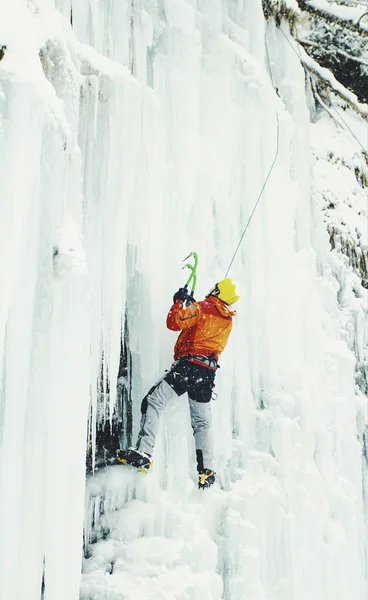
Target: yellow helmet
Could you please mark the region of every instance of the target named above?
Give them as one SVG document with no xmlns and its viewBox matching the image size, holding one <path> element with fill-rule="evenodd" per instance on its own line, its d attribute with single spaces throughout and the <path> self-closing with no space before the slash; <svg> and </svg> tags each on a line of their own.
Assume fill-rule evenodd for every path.
<svg viewBox="0 0 368 600">
<path fill-rule="evenodd" d="M 222 280 L 214 286 L 207 296 L 216 296 L 220 299 L 227 304 L 231 305 L 239 300 L 240 296 L 236 294 L 236 286 L 230 278 L 227 278 Z"/>
</svg>

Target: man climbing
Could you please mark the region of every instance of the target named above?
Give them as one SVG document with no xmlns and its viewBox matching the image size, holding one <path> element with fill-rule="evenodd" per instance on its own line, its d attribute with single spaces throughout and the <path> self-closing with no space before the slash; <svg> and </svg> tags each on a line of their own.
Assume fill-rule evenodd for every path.
<svg viewBox="0 0 368 600">
<path fill-rule="evenodd" d="M 166 324 L 170 330 L 181 331 L 174 349 L 174 361 L 170 369 L 150 390 L 142 401 L 140 431 L 135 449 L 118 450 L 116 461 L 122 463 L 131 465 L 146 473 L 152 464 L 151 457 L 159 427 L 161 413 L 174 394 L 180 396 L 187 392 L 189 403 L 191 423 L 195 439 L 199 488 L 207 488 L 216 481 L 212 463 L 212 442 L 210 412 L 210 402 L 220 353 L 225 349 L 232 327 L 232 318 L 236 313 L 229 307 L 240 298 L 236 293 L 236 287 L 230 278 L 226 278 L 215 285 L 203 301 L 197 302 L 188 293 L 187 287 L 180 288 L 173 298 L 173 304 L 168 314 Z M 191 303 L 185 308 L 184 301 Z"/>
</svg>

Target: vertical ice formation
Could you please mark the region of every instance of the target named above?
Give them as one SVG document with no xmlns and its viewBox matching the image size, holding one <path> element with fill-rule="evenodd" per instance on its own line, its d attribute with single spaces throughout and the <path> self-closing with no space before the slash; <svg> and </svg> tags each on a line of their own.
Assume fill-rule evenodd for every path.
<svg viewBox="0 0 368 600">
<path fill-rule="evenodd" d="M 366 249 L 366 187 L 352 173 L 367 173 L 355 141 L 324 112 L 313 113 L 312 123 L 303 68 L 275 23 L 265 23 L 260 2 L 195 2 L 187 0 L 124 2 L 18 0 L 0 11 L 0 43 L 8 46 L 0 67 L 0 259 L 1 263 L 0 342 L 0 588 L 5 600 L 125 599 L 258 600 L 361 599 L 366 592 L 367 455 L 365 438 L 367 378 L 367 294 L 356 269 L 343 256 L 338 236 L 331 254 L 327 225 L 341 231 Z M 132 386 L 134 435 L 137 429 L 140 397 L 170 363 L 173 337 L 163 326 L 171 294 L 183 282 L 178 264 L 192 249 L 200 253 L 199 296 L 223 275 L 276 152 L 276 110 L 280 128 L 277 163 L 231 275 L 242 283 L 243 293 L 232 338 L 222 361 L 213 416 L 219 489 L 200 497 L 195 488 L 194 454 L 185 398 L 168 407 L 155 454 L 155 469 L 144 479 L 115 467 L 88 479 L 85 524 L 86 559 L 80 588 L 84 510 L 86 429 L 91 405 L 95 419 L 98 396 L 109 402 L 111 415 L 115 401 L 122 339 L 129 343 L 126 376 Z M 351 127 L 361 133 L 362 121 L 345 112 Z M 265 38 L 268 44 L 276 95 L 266 63 Z"/>
</svg>

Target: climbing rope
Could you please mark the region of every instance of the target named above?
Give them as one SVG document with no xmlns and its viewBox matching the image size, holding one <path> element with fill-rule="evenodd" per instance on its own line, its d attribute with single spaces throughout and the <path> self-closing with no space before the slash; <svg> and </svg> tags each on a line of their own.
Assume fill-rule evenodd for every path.
<svg viewBox="0 0 368 600">
<path fill-rule="evenodd" d="M 367 155 L 368 155 L 368 151 L 363 145 L 346 122 L 340 113 L 339 113 L 334 105 L 335 104 L 331 104 L 332 107 L 340 119 L 344 124 L 354 138 L 360 146 L 361 147 L 364 154 Z"/>
<path fill-rule="evenodd" d="M 227 277 L 233 263 L 237 254 L 246 232 L 249 226 L 254 214 L 263 194 L 276 162 L 278 156 L 279 148 L 279 120 L 278 113 L 276 110 L 276 148 L 274 157 L 271 165 L 263 184 L 250 216 L 242 233 L 225 275 L 225 279 Z M 265 42 L 266 54 L 272 86 L 275 88 L 272 72 L 271 64 L 268 49 L 267 40 L 265 37 Z"/>
</svg>

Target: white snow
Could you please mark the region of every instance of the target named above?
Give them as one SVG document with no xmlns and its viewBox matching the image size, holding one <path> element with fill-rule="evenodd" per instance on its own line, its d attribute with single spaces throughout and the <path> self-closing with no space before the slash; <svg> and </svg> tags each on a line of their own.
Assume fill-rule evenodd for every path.
<svg viewBox="0 0 368 600">
<path fill-rule="evenodd" d="M 309 5 L 339 18 L 343 20 L 350 21 L 357 23 L 362 15 L 367 12 L 367 6 L 365 3 L 361 2 L 354 3 L 353 0 L 349 0 L 345 3 L 341 3 L 327 0 L 308 0 Z"/>
<path fill-rule="evenodd" d="M 339 247 L 331 252 L 327 226 L 337 227 L 347 237 L 367 249 L 367 193 L 353 172 L 367 173 L 362 153 L 367 123 L 340 103 L 336 106 L 360 143 L 324 110 L 316 111 L 305 88 L 305 75 L 299 59 L 272 21 L 265 23 L 260 2 L 171 0 L 168 4 L 149 0 L 131 3 L 88 0 L 15 0 L 0 7 L 0 43 L 8 46 L 0 67 L 0 375 L 0 589 L 3 600 L 311 600 L 361 600 L 367 595 L 367 467 L 363 438 L 368 418 L 366 404 L 368 297 L 357 273 Z M 277 151 L 277 161 L 230 273 L 243 287 L 233 330 L 216 382 L 217 400 L 212 404 L 217 484 L 207 493 L 198 492 L 194 450 L 186 397 L 174 400 L 165 412 L 151 470 L 147 476 L 117 465 L 85 478 L 87 418 L 96 412 L 103 356 L 104 386 L 109 378 L 111 407 L 115 403 L 122 327 L 127 313 L 132 360 L 134 436 L 138 430 L 141 398 L 170 364 L 175 335 L 164 328 L 173 293 L 185 282 L 180 261 L 192 251 L 199 252 L 197 298 L 202 297 L 224 274 Z M 266 38 L 273 72 L 267 71 Z M 279 147 L 275 144 L 279 116 Z"/>
</svg>

